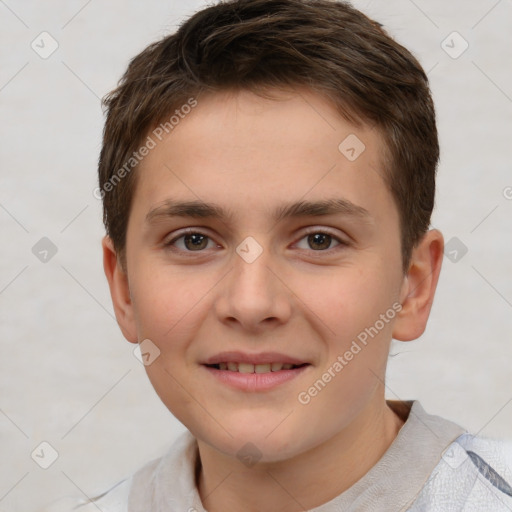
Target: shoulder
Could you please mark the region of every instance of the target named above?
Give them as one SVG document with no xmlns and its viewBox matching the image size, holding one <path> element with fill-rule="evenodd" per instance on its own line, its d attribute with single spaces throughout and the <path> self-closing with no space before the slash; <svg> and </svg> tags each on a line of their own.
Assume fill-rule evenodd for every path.
<svg viewBox="0 0 512 512">
<path fill-rule="evenodd" d="M 476 436 L 466 433 L 458 438 L 456 442 L 460 445 L 467 451 L 473 451 L 508 465 L 510 469 L 512 466 L 512 440 L 499 440 Z"/>
<path fill-rule="evenodd" d="M 464 451 L 467 458 L 472 464 L 483 478 L 483 482 L 491 484 L 493 487 L 510 498 L 510 504 L 512 504 L 512 441 L 504 441 L 473 436 L 469 434 L 465 434 L 458 439 L 457 443 Z"/>
<path fill-rule="evenodd" d="M 412 512 L 422 510 L 457 510 L 463 511 L 492 510 L 496 512 L 507 512 L 512 510 L 512 441 L 502 441 L 480 437 L 465 433 L 460 436 L 445 449 L 440 460 L 420 493 L 409 510 Z"/>
<path fill-rule="evenodd" d="M 87 499 L 68 498 L 62 499 L 47 507 L 39 512 L 98 512 L 99 509 L 103 512 L 128 512 L 128 498 L 131 485 L 131 478 L 120 482 L 110 489 L 98 496 Z"/>
<path fill-rule="evenodd" d="M 194 479 L 195 462 L 197 461 L 197 444 L 195 439 L 188 430 L 177 437 L 167 453 L 147 463 L 128 478 L 118 483 L 100 495 L 86 499 L 63 499 L 44 509 L 39 512 L 106 512 L 126 512 L 134 510 L 154 510 L 159 507 L 153 507 L 153 503 L 172 503 L 176 509 L 183 508 L 190 501 L 198 502 Z"/>
</svg>

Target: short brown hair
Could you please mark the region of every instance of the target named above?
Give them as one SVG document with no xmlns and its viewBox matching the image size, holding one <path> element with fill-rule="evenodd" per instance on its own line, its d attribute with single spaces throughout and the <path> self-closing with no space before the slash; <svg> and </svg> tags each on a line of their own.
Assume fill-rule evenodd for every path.
<svg viewBox="0 0 512 512">
<path fill-rule="evenodd" d="M 386 145 L 385 178 L 399 210 L 403 266 L 407 269 L 413 248 L 428 229 L 434 204 L 435 180 L 439 151 L 434 108 L 425 72 L 412 54 L 388 35 L 379 24 L 344 2 L 329 0 L 227 0 L 201 10 L 182 23 L 176 32 L 149 46 L 131 61 L 117 88 L 103 99 L 107 114 L 99 165 L 99 185 L 103 202 L 103 219 L 107 232 L 119 254 L 124 255 L 127 225 L 135 186 L 137 161 L 134 156 L 152 128 L 165 121 L 178 108 L 204 93 L 234 89 L 247 89 L 260 94 L 273 88 L 305 86 L 331 100 L 341 115 L 355 123 L 365 122 L 375 126 L 383 136 Z"/>
</svg>

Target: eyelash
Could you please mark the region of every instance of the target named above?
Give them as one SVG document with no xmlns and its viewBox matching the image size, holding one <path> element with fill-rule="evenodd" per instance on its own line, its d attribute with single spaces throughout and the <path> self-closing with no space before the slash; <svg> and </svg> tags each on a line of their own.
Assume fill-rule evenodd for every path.
<svg viewBox="0 0 512 512">
<path fill-rule="evenodd" d="M 328 230 L 316 228 L 308 228 L 301 238 L 296 243 L 313 234 L 321 234 L 330 236 L 332 240 L 338 241 L 338 245 L 325 250 L 301 249 L 302 250 L 307 250 L 314 253 L 330 253 L 333 251 L 339 250 L 350 245 L 347 241 L 332 233 Z M 207 250 L 205 249 L 194 251 L 186 250 L 174 248 L 174 243 L 178 240 L 188 235 L 201 235 L 212 241 L 212 238 L 207 234 L 199 230 L 187 228 L 186 232 L 178 235 L 169 240 L 164 242 L 164 247 L 175 252 L 185 252 L 191 254 L 197 253 L 199 255 Z"/>
</svg>

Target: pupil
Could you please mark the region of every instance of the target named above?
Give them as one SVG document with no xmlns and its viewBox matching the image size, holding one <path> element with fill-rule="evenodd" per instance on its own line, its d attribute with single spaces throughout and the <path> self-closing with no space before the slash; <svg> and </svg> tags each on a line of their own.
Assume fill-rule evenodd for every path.
<svg viewBox="0 0 512 512">
<path fill-rule="evenodd" d="M 313 244 L 318 244 L 321 246 L 320 249 L 326 249 L 329 247 L 331 240 L 331 236 L 327 234 L 317 233 L 308 236 L 308 243 Z"/>
<path fill-rule="evenodd" d="M 191 235 L 186 235 L 185 238 L 185 244 L 188 249 L 192 248 L 194 250 L 199 248 L 203 248 L 205 247 L 205 243 L 204 243 L 207 237 L 203 235 L 199 234 L 193 234 Z M 192 242 L 192 246 L 189 245 L 189 242 Z"/>
</svg>

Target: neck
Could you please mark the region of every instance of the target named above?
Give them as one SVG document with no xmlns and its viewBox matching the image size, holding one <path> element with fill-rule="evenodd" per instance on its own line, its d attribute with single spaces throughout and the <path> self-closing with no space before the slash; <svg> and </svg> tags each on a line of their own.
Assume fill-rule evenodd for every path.
<svg viewBox="0 0 512 512">
<path fill-rule="evenodd" d="M 330 501 L 348 489 L 361 478 L 377 463 L 396 437 L 403 422 L 381 398 L 381 406 L 376 409 L 374 405 L 363 410 L 350 425 L 320 444 L 290 459 L 276 462 L 259 463 L 252 467 L 241 469 L 239 461 L 221 454 L 210 446 L 198 440 L 199 452 L 201 463 L 197 481 L 198 491 L 204 506 L 210 512 L 233 512 L 241 510 L 249 512 L 265 510 L 279 510 L 285 512 L 297 512 L 312 509 Z"/>
</svg>

